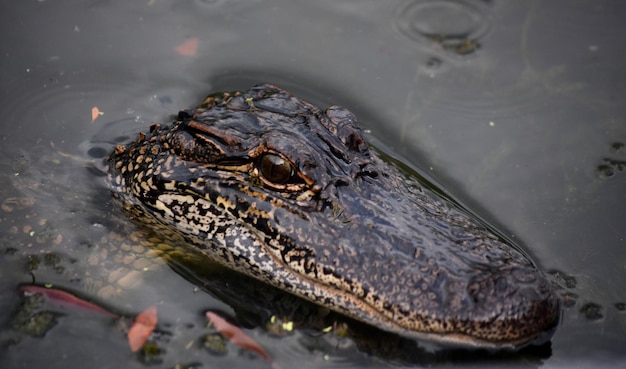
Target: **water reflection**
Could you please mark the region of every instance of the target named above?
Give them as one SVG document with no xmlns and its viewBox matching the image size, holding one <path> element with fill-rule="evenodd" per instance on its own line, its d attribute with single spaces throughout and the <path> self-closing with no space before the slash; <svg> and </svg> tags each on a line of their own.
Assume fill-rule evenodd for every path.
<svg viewBox="0 0 626 369">
<path fill-rule="evenodd" d="M 49 367 L 62 355 L 64 368 L 91 366 L 145 367 L 110 322 L 80 318 L 67 310 L 52 334 L 43 338 L 22 337 L 18 345 L 8 320 L 21 304 L 16 285 L 33 281 L 27 256 L 45 252 L 36 235 L 63 235 L 61 243 L 49 247 L 68 259 L 66 268 L 81 268 L 92 241 L 101 239 L 106 229 L 94 225 L 107 223 L 107 197 L 98 178 L 75 157 L 101 157 L 105 146 L 83 146 L 109 122 L 118 121 L 131 132 L 168 119 L 177 109 L 191 106 L 210 89 L 241 89 L 258 82 L 275 82 L 321 105 L 335 103 L 351 108 L 375 137 L 458 193 L 465 193 L 464 200 L 527 244 L 544 267 L 563 271 L 577 281 L 560 329 L 553 340 L 550 358 L 546 352 L 529 355 L 529 365 L 547 368 L 570 366 L 613 367 L 623 361 L 626 291 L 624 265 L 626 248 L 623 144 L 626 139 L 622 48 L 624 3 L 600 0 L 592 2 L 388 1 L 298 2 L 274 0 L 260 2 L 225 1 L 157 2 L 21 2 L 0 4 L 0 25 L 5 42 L 1 72 L 0 193 L 4 205 L 0 212 L 0 367 Z M 191 284 L 166 268 L 134 301 L 120 304 L 135 314 L 147 300 L 161 302 L 163 321 L 176 336 L 166 355 L 185 364 L 254 367 L 263 365 L 233 349 L 227 359 L 198 354 L 197 340 L 207 323 L 200 312 L 210 307 L 234 314 L 223 302 L 193 288 Z M 352 340 L 321 340 L 304 332 L 282 339 L 263 337 L 263 343 L 282 363 L 300 367 L 384 367 L 394 363 L 358 353 Z M 201 40 L 196 57 L 175 55 L 172 48 L 192 36 Z M 34 274 L 55 284 L 68 280 L 43 263 Z M 514 357 L 488 362 L 497 366 L 525 366 L 527 358 Z M 586 319 L 587 304 L 600 305 L 602 319 Z M 91 124 L 90 109 L 97 105 L 105 114 Z M 463 366 L 465 358 L 461 355 L 447 366 Z M 129 135 L 113 132 L 108 138 Z M 425 366 L 424 361 L 406 365 Z"/>
</svg>

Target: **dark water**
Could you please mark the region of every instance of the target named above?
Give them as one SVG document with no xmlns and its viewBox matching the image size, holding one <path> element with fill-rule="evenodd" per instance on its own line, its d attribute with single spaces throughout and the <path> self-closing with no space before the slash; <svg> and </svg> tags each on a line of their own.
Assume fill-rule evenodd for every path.
<svg viewBox="0 0 626 369">
<path fill-rule="evenodd" d="M 145 367 L 139 354 L 130 353 L 123 334 L 106 317 L 62 308 L 57 325 L 42 337 L 25 337 L 8 328 L 22 300 L 16 286 L 37 279 L 56 284 L 63 278 L 49 261 L 30 274 L 24 266 L 27 254 L 40 253 L 36 238 L 46 230 L 62 237 L 55 245 L 61 255 L 106 234 L 102 221 L 108 205 L 98 177 L 89 170 L 88 142 L 99 135 L 117 137 L 171 117 L 178 109 L 193 106 L 209 91 L 244 88 L 259 82 L 272 82 L 319 104 L 340 104 L 356 112 L 370 139 L 379 141 L 442 185 L 459 199 L 524 245 L 546 270 L 563 272 L 573 294 L 550 348 L 539 355 L 498 357 L 483 353 L 468 359 L 436 360 L 445 366 L 576 367 L 612 368 L 626 362 L 626 131 L 626 43 L 626 5 L 620 1 L 207 1 L 33 1 L 0 4 L 2 48 L 0 75 L 0 180 L 3 209 L 0 214 L 0 367 Z M 211 355 L 197 343 L 206 321 L 201 311 L 214 308 L 228 313 L 231 307 L 204 293 L 172 271 L 164 270 L 162 278 L 146 284 L 140 297 L 110 302 L 115 308 L 135 314 L 150 304 L 159 305 L 159 318 L 172 343 L 160 357 L 162 366 L 238 367 L 269 367 L 264 361 L 231 345 L 227 355 Z M 387 367 L 398 363 L 359 352 L 349 340 L 327 341 L 299 332 L 276 339 L 255 328 L 247 332 L 265 347 L 281 367 Z M 29 208 L 8 199 L 37 197 L 37 217 L 23 218 Z M 198 50 L 190 56 L 175 47 L 198 38 Z M 77 255 L 67 267 L 90 267 L 88 255 Z M 16 237 L 33 237 L 33 242 L 16 251 Z M 92 123 L 91 110 L 95 105 L 104 113 Z M 407 366 L 427 366 L 429 361 L 418 361 Z M 23 225 L 36 218 L 33 230 Z"/>
</svg>

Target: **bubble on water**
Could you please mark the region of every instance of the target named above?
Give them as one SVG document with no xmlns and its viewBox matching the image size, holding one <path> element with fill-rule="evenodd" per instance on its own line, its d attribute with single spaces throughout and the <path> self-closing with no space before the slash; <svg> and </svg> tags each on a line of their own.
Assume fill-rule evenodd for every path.
<svg viewBox="0 0 626 369">
<path fill-rule="evenodd" d="M 172 104 L 173 103 L 173 99 L 169 96 L 159 96 L 158 99 L 161 104 L 161 105 L 165 105 Z"/>
<path fill-rule="evenodd" d="M 442 64 L 442 60 L 441 59 L 436 57 L 431 57 L 433 58 L 429 58 L 426 62 L 426 66 L 433 69 L 439 68 Z"/>
<path fill-rule="evenodd" d="M 606 164 L 602 164 L 597 166 L 596 171 L 599 177 L 604 179 L 609 178 L 614 176 L 615 172 L 615 171 L 612 166 Z"/>
<path fill-rule="evenodd" d="M 488 12 L 484 5 L 462 1 L 447 0 L 443 1 L 425 1 L 421 0 L 407 2 L 398 9 L 394 23 L 396 29 L 403 35 L 410 39 L 429 47 L 434 47 L 448 55 L 463 56 L 475 53 L 481 46 L 481 41 L 487 33 L 492 23 Z"/>
<path fill-rule="evenodd" d="M 591 302 L 585 304 L 581 307 L 580 311 L 584 316 L 586 319 L 591 320 L 599 320 L 603 318 L 604 317 L 603 312 L 604 308 L 601 305 Z"/>
<path fill-rule="evenodd" d="M 620 172 L 624 172 L 626 169 L 626 160 L 624 160 L 625 146 L 624 142 L 614 141 L 609 146 L 609 153 L 606 157 L 602 158 L 601 163 L 597 165 L 595 170 L 597 178 L 604 179 L 608 179 L 616 176 Z"/>
<path fill-rule="evenodd" d="M 615 142 L 611 144 L 611 152 L 616 153 L 616 154 L 621 152 L 624 148 L 625 144 L 621 142 Z"/>
</svg>

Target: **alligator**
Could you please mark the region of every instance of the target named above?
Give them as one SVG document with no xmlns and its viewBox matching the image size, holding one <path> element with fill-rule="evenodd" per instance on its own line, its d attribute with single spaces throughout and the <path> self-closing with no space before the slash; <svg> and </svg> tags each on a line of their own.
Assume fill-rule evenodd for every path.
<svg viewBox="0 0 626 369">
<path fill-rule="evenodd" d="M 107 180 L 113 197 L 133 219 L 192 247 L 211 261 L 359 321 L 405 337 L 454 346 L 496 349 L 513 349 L 546 342 L 557 327 L 561 305 L 550 281 L 526 252 L 456 202 L 399 170 L 395 164 L 385 161 L 366 143 L 354 113 L 335 105 L 324 110 L 277 87 L 263 83 L 246 91 L 213 93 L 194 109 L 182 110 L 170 125 L 153 124 L 148 132 L 139 134 L 133 142 L 117 146 L 106 159 Z"/>
</svg>

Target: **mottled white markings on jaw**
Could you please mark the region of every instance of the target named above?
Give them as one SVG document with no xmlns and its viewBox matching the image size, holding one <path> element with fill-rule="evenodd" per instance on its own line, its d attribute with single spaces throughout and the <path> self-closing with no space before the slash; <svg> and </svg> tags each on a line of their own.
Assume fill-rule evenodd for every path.
<svg viewBox="0 0 626 369">
<path fill-rule="evenodd" d="M 162 211 L 165 215 L 167 217 L 173 218 L 174 216 L 173 212 L 169 209 L 169 208 L 161 199 L 165 197 L 163 194 L 156 199 L 155 204 L 155 208 L 160 211 Z M 172 200 L 170 199 L 166 199 L 166 201 L 168 200 Z"/>
<path fill-rule="evenodd" d="M 155 202 L 155 208 L 163 212 L 163 217 L 179 221 L 177 222 L 183 221 L 188 224 L 185 214 L 182 214 L 182 209 L 178 204 L 194 204 L 194 197 L 189 195 L 183 196 L 175 194 L 166 193 L 159 195 Z M 173 210 L 177 209 L 176 215 Z"/>
<path fill-rule="evenodd" d="M 157 202 L 161 202 L 162 206 L 166 204 L 171 206 L 176 203 L 181 204 L 185 203 L 190 204 L 194 204 L 195 200 L 194 196 L 188 195 L 182 195 L 167 193 L 158 196 Z"/>
<path fill-rule="evenodd" d="M 234 247 L 230 248 L 229 247 L 229 251 L 235 256 L 239 256 L 242 255 L 241 251 L 245 249 L 243 245 L 241 243 L 240 239 L 235 238 L 233 241 L 233 243 Z M 248 255 L 248 256 L 251 260 L 251 263 L 253 263 L 253 257 L 249 257 L 252 255 Z M 246 251 L 251 251 L 249 250 L 248 250 Z"/>
<path fill-rule="evenodd" d="M 173 181 L 168 181 L 170 182 L 165 182 L 164 185 L 165 190 L 172 191 L 174 191 L 176 189 L 175 182 Z"/>
</svg>

